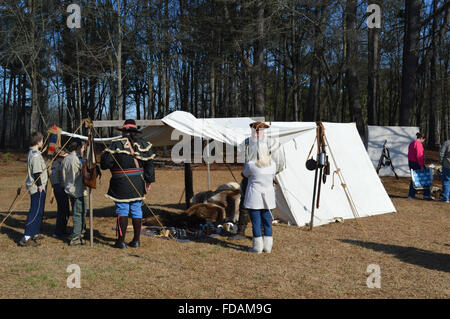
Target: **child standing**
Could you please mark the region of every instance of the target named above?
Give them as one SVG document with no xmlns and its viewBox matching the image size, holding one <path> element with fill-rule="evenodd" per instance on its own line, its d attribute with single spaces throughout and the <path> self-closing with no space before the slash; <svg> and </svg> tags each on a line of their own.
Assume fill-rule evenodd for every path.
<svg viewBox="0 0 450 319">
<path fill-rule="evenodd" d="M 70 240 L 69 245 L 72 246 L 85 244 L 84 243 L 81 237 L 85 227 L 86 206 L 85 195 L 87 194 L 82 175 L 82 164 L 81 160 L 85 147 L 84 143 L 79 139 L 75 139 L 70 145 L 68 149 L 69 153 L 62 162 L 62 174 L 65 192 L 70 199 L 72 207 L 73 225 L 73 233 L 69 236 Z"/>
<path fill-rule="evenodd" d="M 43 135 L 39 132 L 35 132 L 31 134 L 30 148 L 27 160 L 28 177 L 26 183 L 27 190 L 30 192 L 31 200 L 30 209 L 27 218 L 25 228 L 24 237 L 19 241 L 19 245 L 24 247 L 29 246 L 33 246 L 35 247 L 41 245 L 36 241 L 42 238 L 39 234 L 45 204 L 46 194 L 46 188 L 48 180 L 48 176 L 45 162 L 40 152 L 43 145 Z"/>
</svg>

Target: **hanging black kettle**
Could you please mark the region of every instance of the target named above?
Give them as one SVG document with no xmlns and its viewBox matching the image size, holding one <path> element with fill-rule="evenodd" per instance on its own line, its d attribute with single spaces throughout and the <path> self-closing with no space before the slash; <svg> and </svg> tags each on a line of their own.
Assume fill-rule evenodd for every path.
<svg viewBox="0 0 450 319">
<path fill-rule="evenodd" d="M 317 161 L 312 158 L 306 161 L 306 168 L 311 171 L 315 170 L 317 166 Z"/>
</svg>

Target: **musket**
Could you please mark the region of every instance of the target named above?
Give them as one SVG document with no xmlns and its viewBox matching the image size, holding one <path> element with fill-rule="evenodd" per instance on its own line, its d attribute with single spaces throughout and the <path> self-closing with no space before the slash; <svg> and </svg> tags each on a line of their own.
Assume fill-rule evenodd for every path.
<svg viewBox="0 0 450 319">
<path fill-rule="evenodd" d="M 383 148 L 382 153 L 379 160 L 378 165 L 376 171 L 378 175 L 379 171 L 383 165 L 383 160 L 386 156 L 385 155 L 386 145 L 387 141 L 386 139 L 383 145 Z"/>
<path fill-rule="evenodd" d="M 396 174 L 395 169 L 393 165 L 392 161 L 390 157 L 390 154 L 389 149 L 386 148 L 387 156 L 387 157 L 389 160 L 391 168 L 397 180 L 399 179 L 398 175 Z"/>
<path fill-rule="evenodd" d="M 376 171 L 378 175 L 379 173 L 380 168 L 387 165 L 384 164 L 384 159 L 386 158 L 389 162 L 389 164 L 397 180 L 399 178 L 396 172 L 391 159 L 389 150 L 386 146 L 387 142 L 387 140 L 384 141 L 382 153 L 379 160 L 378 165 Z"/>
</svg>

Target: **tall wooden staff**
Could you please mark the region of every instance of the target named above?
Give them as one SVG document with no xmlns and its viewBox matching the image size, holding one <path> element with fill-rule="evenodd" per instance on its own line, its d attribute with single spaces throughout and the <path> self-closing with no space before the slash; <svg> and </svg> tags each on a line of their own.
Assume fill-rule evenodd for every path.
<svg viewBox="0 0 450 319">
<path fill-rule="evenodd" d="M 317 160 L 315 170 L 315 175 L 312 204 L 310 225 L 309 229 L 312 230 L 313 228 L 313 223 L 315 208 L 319 208 L 319 204 L 321 185 L 322 180 L 323 168 L 325 165 L 325 153 L 324 132 L 324 128 L 322 122 L 316 122 L 317 126 L 316 132 L 317 148 Z M 317 196 L 317 203 L 316 200 L 316 194 Z M 316 184 L 319 182 L 319 185 Z"/>
<path fill-rule="evenodd" d="M 90 246 L 93 247 L 93 204 L 92 189 L 96 187 L 96 176 L 97 171 L 95 155 L 94 150 L 94 141 L 92 131 L 92 126 L 89 125 L 88 135 L 87 150 L 87 161 L 86 165 L 90 174 L 93 174 L 93 179 L 91 175 L 90 183 L 87 185 L 89 189 L 88 197 L 89 201 L 89 210 L 90 232 Z"/>
</svg>

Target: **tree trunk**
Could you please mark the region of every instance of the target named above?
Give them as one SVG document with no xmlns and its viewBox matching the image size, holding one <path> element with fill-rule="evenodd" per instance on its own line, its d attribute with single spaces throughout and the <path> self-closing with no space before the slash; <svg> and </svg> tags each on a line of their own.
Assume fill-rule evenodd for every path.
<svg viewBox="0 0 450 319">
<path fill-rule="evenodd" d="M 26 100 L 25 93 L 26 79 L 26 75 L 19 75 L 18 80 L 18 103 L 17 107 L 18 113 L 18 122 L 16 134 L 17 140 L 19 143 L 19 148 L 24 150 L 26 143 L 26 138 L 25 105 L 25 98 Z"/>
<path fill-rule="evenodd" d="M 120 0 L 118 0 L 117 3 L 118 9 L 117 13 L 118 47 L 116 55 L 117 69 L 117 90 L 118 116 L 118 120 L 124 120 L 123 115 L 124 111 L 123 108 L 122 75 L 122 43 L 121 12 L 121 7 Z"/>
<path fill-rule="evenodd" d="M 12 85 L 14 77 L 15 77 L 13 73 L 11 71 L 11 74 L 9 82 L 9 87 L 7 95 L 6 101 L 4 100 L 3 116 L 2 131 L 2 135 L 0 146 L 0 148 L 5 148 L 8 146 L 6 142 L 7 128 L 12 126 L 12 124 L 9 117 L 10 111 L 9 112 L 12 89 Z M 5 87 L 5 81 L 7 76 L 6 67 L 4 70 L 4 89 Z M 11 140 L 11 135 L 10 137 L 8 133 L 8 141 Z M 6 95 L 6 92 L 4 92 L 4 95 Z"/>
<path fill-rule="evenodd" d="M 405 30 L 403 54 L 402 82 L 399 126 L 410 126 L 412 114 L 414 109 L 415 97 L 416 75 L 418 61 L 418 57 L 417 53 L 420 27 L 420 16 L 421 0 L 405 0 Z"/>
<path fill-rule="evenodd" d="M 365 130 L 360 99 L 360 95 L 359 82 L 356 67 L 359 61 L 358 56 L 358 37 L 356 25 L 357 5 L 357 0 L 348 0 L 345 10 L 345 20 L 347 35 L 347 60 L 346 77 L 347 91 L 350 110 L 354 121 L 355 121 L 360 135 L 363 140 L 365 137 Z"/>
<path fill-rule="evenodd" d="M 433 19 L 431 31 L 431 45 L 430 78 L 429 101 L 428 105 L 429 107 L 429 129 L 428 146 L 431 148 L 439 148 L 440 142 L 440 109 L 439 92 L 437 82 L 437 69 L 436 65 L 437 53 L 437 43 L 438 39 L 437 28 L 437 19 L 440 18 L 435 16 Z M 437 0 L 433 0 L 433 14 L 435 14 L 437 9 Z"/>
<path fill-rule="evenodd" d="M 39 130 L 39 112 L 38 107 L 39 109 L 38 85 L 38 80 L 37 78 L 38 76 L 35 64 L 32 67 L 31 77 L 32 85 L 32 107 L 31 116 L 30 133 L 35 132 Z"/>
<path fill-rule="evenodd" d="M 215 80 L 216 82 L 215 73 L 215 67 L 214 62 L 211 63 L 210 80 L 210 109 L 209 116 L 212 118 L 216 117 L 215 116 L 215 111 L 216 107 L 215 102 L 216 102 L 215 91 Z"/>
<path fill-rule="evenodd" d="M 162 116 L 166 116 L 168 112 L 168 107 L 169 87 L 169 82 L 167 74 L 168 69 L 166 65 L 164 65 L 163 72 L 163 93 L 162 112 L 163 110 Z"/>
<path fill-rule="evenodd" d="M 321 34 L 319 18 L 320 20 L 320 12 L 324 9 L 323 7 L 319 8 L 319 3 L 314 9 L 315 19 L 319 25 L 314 26 L 314 32 L 313 37 L 314 49 L 312 53 L 313 57 L 313 61 L 311 66 L 310 77 L 309 90 L 308 92 L 307 103 L 304 114 L 304 121 L 313 121 L 318 120 L 318 97 L 320 90 L 319 80 L 320 68 L 320 60 L 323 50 L 322 45 L 320 39 Z M 322 18 L 324 14 L 322 11 Z"/>
<path fill-rule="evenodd" d="M 149 70 L 148 89 L 148 106 L 147 104 L 148 114 L 149 112 L 148 117 L 149 119 L 153 119 L 154 118 L 155 106 L 153 94 L 154 87 L 153 76 L 153 71 L 151 67 Z"/>
<path fill-rule="evenodd" d="M 91 120 L 95 120 L 96 99 L 96 92 L 98 79 L 95 77 L 93 77 L 89 79 L 89 108 L 88 115 Z"/>
<path fill-rule="evenodd" d="M 293 19 L 294 15 L 292 13 L 291 17 L 290 22 L 292 42 L 292 54 L 293 76 L 293 85 L 292 89 L 293 93 L 293 109 L 294 115 L 293 117 L 294 121 L 299 121 L 299 115 L 300 117 L 299 110 L 298 98 L 299 92 L 299 67 L 300 69 L 298 56 L 299 56 L 298 50 L 298 46 L 296 42 L 296 31 L 295 24 Z"/>
<path fill-rule="evenodd" d="M 256 42 L 253 60 L 257 63 L 253 65 L 252 70 L 254 88 L 255 96 L 255 110 L 254 115 L 258 117 L 265 117 L 265 100 L 264 87 L 263 74 L 264 52 L 264 13 L 264 0 L 257 0 L 257 34 L 258 36 Z"/>
<path fill-rule="evenodd" d="M 122 81 L 122 119 L 125 120 L 126 118 L 126 100 L 128 93 L 128 82 L 126 78 L 125 77 Z M 124 64 L 126 64 L 126 59 L 127 58 L 123 59 Z"/>
<path fill-rule="evenodd" d="M 283 64 L 283 118 L 284 122 L 289 120 L 288 105 L 288 95 L 289 87 L 288 89 L 287 61 L 288 52 L 287 45 L 287 41 L 286 36 L 283 40 L 284 47 Z"/>
<path fill-rule="evenodd" d="M 140 104 L 141 100 L 140 89 L 138 89 L 138 85 L 137 83 L 135 90 L 134 96 L 136 108 L 136 119 L 139 120 L 141 119 L 141 106 Z"/>
<path fill-rule="evenodd" d="M 369 28 L 368 31 L 368 91 L 368 102 L 367 106 L 368 118 L 368 125 L 376 125 L 377 121 L 376 115 L 378 107 L 378 83 L 379 75 L 378 77 L 379 69 L 379 28 Z"/>
</svg>

